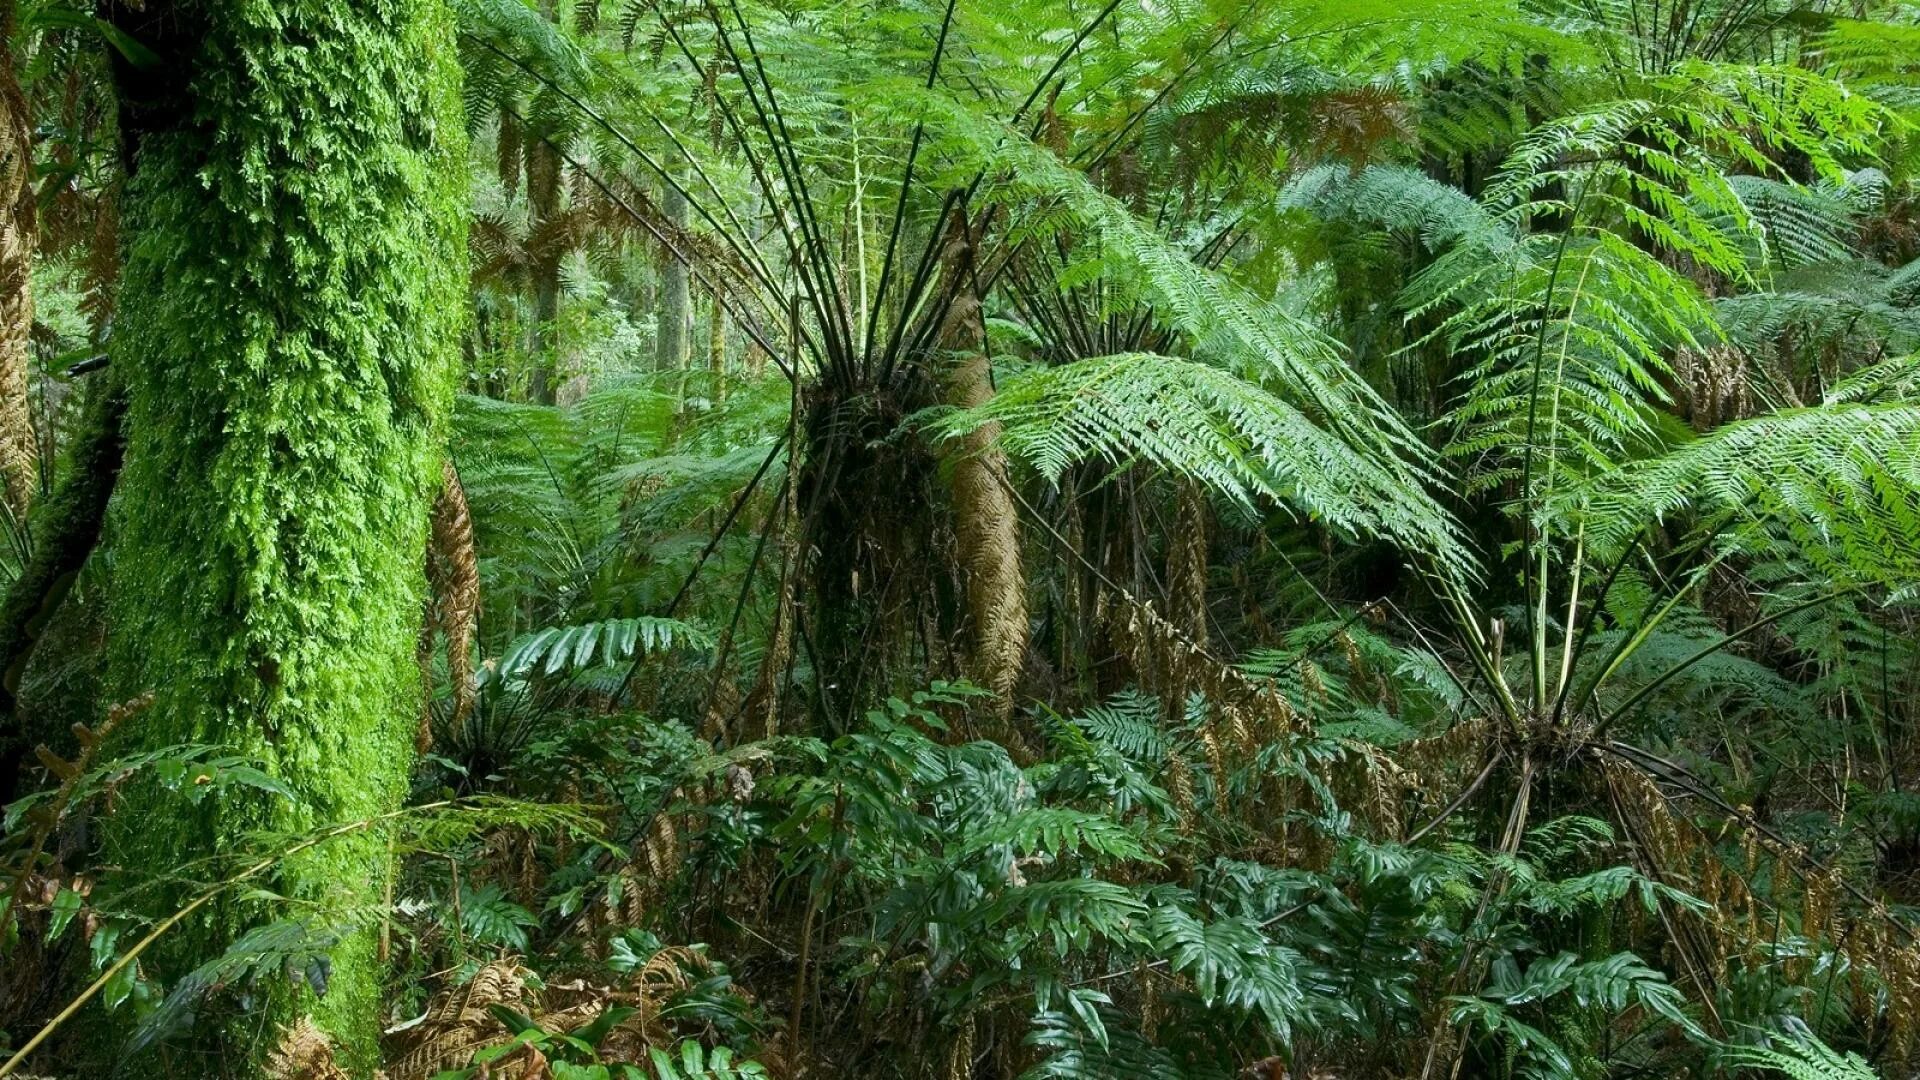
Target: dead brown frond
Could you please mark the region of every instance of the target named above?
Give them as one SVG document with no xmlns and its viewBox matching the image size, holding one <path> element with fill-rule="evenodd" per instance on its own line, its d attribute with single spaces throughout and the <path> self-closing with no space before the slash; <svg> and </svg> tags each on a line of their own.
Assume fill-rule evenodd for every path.
<svg viewBox="0 0 1920 1080">
<path fill-rule="evenodd" d="M 263 1073 L 267 1080 L 349 1080 L 349 1074 L 336 1062 L 332 1039 L 316 1025 L 310 1017 L 303 1017 L 284 1029 L 279 1040 L 263 1062 Z"/>
<path fill-rule="evenodd" d="M 421 652 L 422 666 L 428 660 L 436 631 L 446 642 L 449 681 L 455 697 L 451 725 L 461 724 L 473 705 L 474 691 L 471 651 L 479 614 L 480 582 L 471 514 L 454 464 L 449 460 L 443 464 L 443 486 L 433 508 L 427 558 L 427 576 L 430 592 Z M 424 752 L 431 743 L 431 732 L 424 715 L 418 749 Z"/>
<path fill-rule="evenodd" d="M 485 856 L 489 874 L 496 877 L 516 901 L 524 905 L 537 905 L 542 880 L 535 834 L 532 830 L 518 826 L 509 826 L 490 833 L 485 840 Z"/>
<path fill-rule="evenodd" d="M 496 282 L 515 283 L 525 279 L 530 271 L 524 224 L 495 212 L 476 210 L 469 221 L 468 244 L 472 278 L 476 282 Z"/>
<path fill-rule="evenodd" d="M 649 1048 L 672 1045 L 678 1040 L 661 1016 L 674 997 L 692 986 L 697 978 L 709 970 L 709 962 L 699 950 L 683 946 L 671 946 L 660 950 L 619 985 L 599 985 L 580 980 L 549 987 L 543 1009 L 534 1018 L 544 1031 L 571 1031 L 590 1023 L 610 1007 L 623 1006 L 636 1010 L 620 1022 L 599 1045 L 598 1052 L 603 1061 L 638 1063 L 646 1061 Z"/>
<path fill-rule="evenodd" d="M 92 726 L 76 723 L 71 728 L 80 748 L 72 760 L 63 759 L 41 744 L 35 747 L 36 758 L 62 783 L 51 797 L 35 805 L 25 817 L 32 827 L 4 906 L 0 908 L 0 937 L 7 936 L 10 925 L 27 898 L 30 884 L 45 880 L 40 873 L 40 861 L 48 840 L 70 808 L 76 786 L 93 762 L 99 748 L 126 720 L 151 706 L 155 693 L 148 691 L 139 696 L 111 706 L 101 723 Z"/>
<path fill-rule="evenodd" d="M 1881 902 L 1849 886 L 1840 869 L 1817 862 L 1809 852 L 1767 831 L 1743 808 L 1734 808 L 1714 835 L 1683 813 L 1654 779 L 1634 765 L 1609 759 L 1601 766 L 1615 810 L 1630 839 L 1635 860 L 1644 874 L 1691 893 L 1705 903 L 1697 913 L 1667 915 L 1673 947 L 1700 982 L 1725 980 L 1736 967 L 1764 968 L 1779 963 L 1779 928 L 1796 924 L 1803 939 L 1832 941 L 1843 956 L 1847 992 L 1864 1003 L 1883 998 L 1881 1007 L 1862 1009 L 1858 1015 L 1882 1027 L 1889 1061 L 1912 1064 L 1920 1037 L 1920 942 Z M 1786 962 L 1793 979 L 1804 979 L 1811 972 L 1812 957 L 1792 957 Z M 1767 878 L 1773 883 L 1762 898 L 1749 884 Z M 1737 845 L 1740 866 L 1728 866 L 1728 847 Z"/>
<path fill-rule="evenodd" d="M 401 1034 L 389 1051 L 389 1080 L 428 1080 L 440 1071 L 467 1066 L 476 1051 L 502 1043 L 512 1035 L 490 1009 L 497 1004 L 528 1014 L 526 970 L 510 958 L 483 966 L 466 985 L 445 990 L 433 999 L 422 1021 Z M 516 1055 L 492 1064 L 493 1075 L 504 1080 L 534 1080 L 547 1074 L 544 1057 Z"/>
<path fill-rule="evenodd" d="M 1151 606 L 1124 594 L 1106 607 L 1109 634 L 1139 676 L 1144 689 L 1166 698 L 1178 693 L 1180 699 L 1168 701 L 1169 709 L 1184 709 L 1184 695 L 1198 692 L 1219 709 L 1237 709 L 1251 732 L 1263 743 L 1281 742 L 1300 732 L 1299 718 L 1291 703 L 1273 686 L 1215 658 Z"/>
<path fill-rule="evenodd" d="M 1696 431 L 1706 431 L 1723 423 L 1753 416 L 1754 406 L 1749 381 L 1748 359 L 1744 351 L 1731 345 L 1715 345 L 1702 348 L 1683 348 L 1676 350 L 1673 365 L 1679 406 Z"/>
<path fill-rule="evenodd" d="M 579 978 L 549 985 L 537 995 L 528 989 L 528 972 L 514 960 L 501 960 L 485 966 L 465 986 L 447 989 L 433 999 L 424 1018 L 389 1045 L 389 1080 L 427 1080 L 441 1070 L 465 1067 L 477 1051 L 502 1044 L 513 1035 L 495 1014 L 496 1005 L 526 1016 L 542 1031 L 560 1033 L 576 1032 L 615 1006 L 633 1009 L 597 1044 L 596 1051 L 603 1063 L 646 1063 L 650 1048 L 673 1046 L 679 1039 L 664 1017 L 667 1007 L 711 968 L 707 958 L 696 948 L 673 946 L 661 949 L 620 983 L 606 984 Z M 545 1057 L 523 1051 L 492 1063 L 489 1075 L 504 1080 L 542 1080 L 550 1074 Z M 332 1074 L 315 1073 L 313 1077 L 331 1079 Z"/>
<path fill-rule="evenodd" d="M 1183 827 L 1191 823 L 1195 810 L 1195 795 L 1193 774 L 1183 755 L 1174 750 L 1168 754 L 1166 778 L 1167 788 Z"/>
<path fill-rule="evenodd" d="M 1258 679 L 1212 655 L 1150 605 L 1121 592 L 1103 605 L 1109 637 L 1133 669 L 1141 688 L 1160 697 L 1171 717 L 1183 717 L 1189 695 L 1198 694 L 1209 704 L 1197 734 L 1210 771 L 1221 778 L 1264 746 L 1287 746 L 1306 729 L 1291 701 L 1270 681 Z M 1421 775 L 1374 746 L 1357 740 L 1344 740 L 1346 757 L 1338 762 L 1313 761 L 1306 765 L 1382 836 L 1398 836 L 1403 826 L 1405 796 L 1421 787 Z M 1263 800 L 1243 800 L 1239 805 L 1266 825 L 1284 819 L 1285 809 L 1304 797 L 1298 781 L 1267 778 L 1263 782 Z M 1303 658 L 1298 670 L 1308 703 L 1325 705 L 1328 693 L 1317 665 Z M 1191 789 L 1191 776 L 1183 763 L 1169 762 L 1171 783 Z M 1283 823 L 1270 838 L 1279 851 L 1288 851 L 1291 840 Z"/>
<path fill-rule="evenodd" d="M 587 938 L 598 945 L 607 932 L 642 925 L 664 900 L 681 867 L 685 841 L 683 825 L 670 814 L 660 813 L 655 815 L 630 860 L 613 872 L 620 886 L 603 892 L 583 910 L 581 924 Z"/>
<path fill-rule="evenodd" d="M 1327 93 L 1312 101 L 1307 108 L 1310 142 L 1318 154 L 1343 160 L 1356 167 L 1368 164 L 1384 145 L 1413 137 L 1414 127 L 1410 104 L 1391 88 L 1377 85 L 1364 85 Z"/>
<path fill-rule="evenodd" d="M 976 1025 L 975 1018 L 970 1014 L 960 1023 L 958 1035 L 950 1045 L 943 1080 L 971 1080 L 973 1072 Z"/>
</svg>

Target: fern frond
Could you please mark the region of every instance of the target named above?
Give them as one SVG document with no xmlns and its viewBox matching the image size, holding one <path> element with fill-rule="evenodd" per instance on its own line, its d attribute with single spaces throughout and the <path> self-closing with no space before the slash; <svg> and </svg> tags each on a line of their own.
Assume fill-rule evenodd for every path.
<svg viewBox="0 0 1920 1080">
<path fill-rule="evenodd" d="M 686 623 L 675 619 L 643 616 L 611 619 L 577 625 L 544 628 L 518 640 L 501 659 L 499 669 L 505 676 L 521 676 L 537 672 L 550 676 L 565 671 L 578 671 L 644 654 L 679 648 L 709 649 L 714 644 L 710 635 Z"/>
<path fill-rule="evenodd" d="M 1726 1067 L 1759 1069 L 1782 1074 L 1793 1080 L 1879 1080 L 1879 1075 L 1858 1055 L 1850 1052 L 1842 1055 L 1809 1033 L 1798 1040 L 1779 1040 L 1767 1047 L 1751 1046 L 1728 1047 L 1719 1059 Z"/>
<path fill-rule="evenodd" d="M 1139 460 L 1205 485 L 1251 511 L 1261 498 L 1281 502 L 1350 536 L 1391 538 L 1404 549 L 1458 568 L 1464 561 L 1456 528 L 1427 494 L 1317 423 L 1281 397 L 1233 373 L 1194 361 L 1152 354 L 1126 354 L 1025 371 L 1004 381 L 994 398 L 972 409 L 948 413 L 935 420 L 937 430 L 950 438 L 998 423 L 1004 447 L 1053 480 L 1078 461 L 1097 460 L 1121 467 Z"/>
<path fill-rule="evenodd" d="M 1723 543 L 1763 544 L 1770 538 L 1786 539 L 1819 570 L 1840 584 L 1881 586 L 1905 592 L 1920 580 L 1920 409 L 1907 404 L 1834 404 L 1773 414 L 1731 424 L 1660 457 L 1626 467 L 1579 490 L 1591 535 L 1603 547 L 1616 549 L 1650 525 L 1687 512 L 1724 531 Z"/>
</svg>

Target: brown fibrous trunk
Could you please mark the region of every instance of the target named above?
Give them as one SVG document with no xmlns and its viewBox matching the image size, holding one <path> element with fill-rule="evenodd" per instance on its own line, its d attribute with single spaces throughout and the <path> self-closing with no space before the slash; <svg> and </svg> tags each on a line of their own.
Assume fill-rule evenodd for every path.
<svg viewBox="0 0 1920 1080">
<path fill-rule="evenodd" d="M 999 446 L 1000 425 L 988 423 L 947 444 L 956 538 L 964 567 L 970 678 L 995 695 L 1002 717 L 1012 712 L 1013 693 L 1023 671 L 1030 630 L 1018 518 L 1006 454 Z M 959 408 L 975 408 L 991 399 L 993 392 L 989 360 L 980 352 L 962 352 L 942 370 L 941 389 L 946 404 Z M 949 345 L 956 344 L 977 312 L 977 302 L 964 300 L 950 321 Z"/>
<path fill-rule="evenodd" d="M 6 508 L 17 520 L 25 517 L 37 483 L 38 444 L 33 427 L 28 397 L 34 310 L 30 278 L 36 231 L 35 194 L 32 185 L 32 126 L 27 103 L 16 74 L 9 45 L 0 52 L 0 152 L 0 489 Z M 8 0 L 0 11 L 0 30 L 5 42 L 12 42 L 16 5 Z"/>
</svg>

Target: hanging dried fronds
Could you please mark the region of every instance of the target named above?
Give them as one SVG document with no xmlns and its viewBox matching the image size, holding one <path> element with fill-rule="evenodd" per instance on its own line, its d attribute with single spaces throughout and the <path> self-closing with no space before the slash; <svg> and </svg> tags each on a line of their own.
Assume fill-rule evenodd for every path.
<svg viewBox="0 0 1920 1080">
<path fill-rule="evenodd" d="M 662 1015 L 673 999 L 711 969 L 702 951 L 680 945 L 661 948 L 620 983 L 606 984 L 579 979 L 553 984 L 537 995 L 528 988 L 529 971 L 510 958 L 485 965 L 466 986 L 447 989 L 433 999 L 424 1018 L 389 1046 L 389 1080 L 428 1080 L 442 1070 L 466 1067 L 476 1051 L 503 1044 L 513 1035 L 498 1018 L 496 1005 L 524 1015 L 543 1031 L 565 1034 L 586 1026 L 615 1005 L 635 1010 L 607 1032 L 595 1049 L 602 1062 L 644 1064 L 651 1048 L 673 1045 L 678 1040 Z M 542 1080 L 550 1074 L 544 1056 L 522 1051 L 491 1063 L 489 1075 L 502 1080 Z"/>
<path fill-rule="evenodd" d="M 612 1005 L 633 1008 L 634 1013 L 614 1027 L 597 1049 L 602 1061 L 638 1063 L 646 1061 L 650 1047 L 671 1046 L 677 1040 L 662 1014 L 673 998 L 691 987 L 712 968 L 702 951 L 684 946 L 671 946 L 661 949 L 631 973 L 623 983 L 613 985 L 595 984 L 580 979 L 547 988 L 534 1020 L 546 1031 L 569 1031 L 590 1023 Z"/>
<path fill-rule="evenodd" d="M 1262 742 L 1281 742 L 1299 732 L 1299 718 L 1291 703 L 1275 687 L 1213 657 L 1149 605 L 1123 594 L 1105 607 L 1109 635 L 1141 677 L 1144 688 L 1163 696 L 1175 691 L 1202 694 L 1213 708 L 1236 708 Z"/>
<path fill-rule="evenodd" d="M 960 1022 L 957 1036 L 950 1044 L 942 1080 L 972 1080 L 975 1050 L 976 1020 L 971 1013 Z"/>
<path fill-rule="evenodd" d="M 72 807 L 77 788 L 97 758 L 100 748 L 128 719 L 152 706 L 155 695 L 151 690 L 109 708 L 103 721 L 90 727 L 76 722 L 71 729 L 80 749 L 72 760 L 63 759 L 42 744 L 35 745 L 35 756 L 60 782 L 58 789 L 30 809 L 25 818 L 31 827 L 0 911 L 0 939 L 12 938 L 17 932 L 17 921 L 33 886 L 47 884 L 40 863 L 48 841 Z"/>
<path fill-rule="evenodd" d="M 1702 934 L 1715 979 L 1724 980 L 1734 965 L 1763 969 L 1779 963 L 1778 940 L 1782 919 L 1796 900 L 1798 932 L 1810 942 L 1831 941 L 1845 958 L 1850 993 L 1885 995 L 1885 1004 L 1862 1012 L 1884 1022 L 1891 1061 L 1911 1062 L 1920 1038 L 1920 941 L 1877 899 L 1862 900 L 1857 890 L 1848 890 L 1840 870 L 1815 862 L 1809 853 L 1758 828 L 1744 809 L 1725 828 L 1736 833 L 1743 866 L 1727 868 L 1722 842 L 1681 814 L 1651 776 L 1626 762 L 1609 759 L 1602 766 L 1616 808 L 1635 841 L 1633 854 L 1651 878 L 1687 885 L 1704 904 L 1684 926 Z M 1809 957 L 1788 957 L 1789 975 L 1804 979 L 1812 969 Z M 1774 882 L 1764 899 L 1749 885 L 1764 875 Z M 1839 899 L 1844 891 L 1855 901 L 1843 909 Z"/>
<path fill-rule="evenodd" d="M 421 658 L 424 668 L 436 633 L 445 638 L 449 681 L 454 697 L 451 726 L 459 726 L 473 706 L 472 644 L 479 616 L 480 582 L 471 513 L 456 470 L 450 459 L 443 464 L 443 487 L 433 506 L 427 557 L 428 609 L 421 644 Z M 419 748 L 423 753 L 431 740 L 430 729 L 423 718 Z"/>
<path fill-rule="evenodd" d="M 1676 350 L 1673 363 L 1675 380 L 1681 396 L 1680 404 L 1695 430 L 1704 432 L 1721 424 L 1753 416 L 1754 407 L 1748 369 L 1749 362 L 1744 351 L 1730 345 L 1714 345 L 1703 348 L 1683 348 Z"/>
</svg>

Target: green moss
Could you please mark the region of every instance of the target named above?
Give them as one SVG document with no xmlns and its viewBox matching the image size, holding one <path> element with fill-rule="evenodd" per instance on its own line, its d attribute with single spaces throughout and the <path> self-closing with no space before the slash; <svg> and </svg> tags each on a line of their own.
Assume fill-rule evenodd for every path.
<svg viewBox="0 0 1920 1080">
<path fill-rule="evenodd" d="M 132 728 L 141 744 L 220 743 L 257 758 L 301 796 L 298 801 L 224 798 L 191 812 L 171 802 L 118 824 L 117 853 L 135 878 L 238 843 L 246 833 L 366 818 L 403 800 L 418 693 L 412 646 L 420 619 L 424 533 L 453 388 L 465 276 L 463 136 L 452 18 L 434 0 L 210 0 L 161 6 L 146 29 L 164 57 L 159 77 L 122 72 L 135 168 L 123 207 L 125 262 L 112 356 L 128 387 L 126 463 L 114 516 L 113 684 L 125 695 L 153 689 L 157 702 Z M 376 897 L 389 868 L 380 842 L 334 844 L 286 868 L 277 887 L 323 906 L 356 906 Z M 364 934 L 340 947 L 325 1000 L 274 1006 L 307 1008 L 365 1061 L 374 1032 L 378 975 Z M 230 908 L 179 954 L 204 961 L 254 913 Z"/>
</svg>

